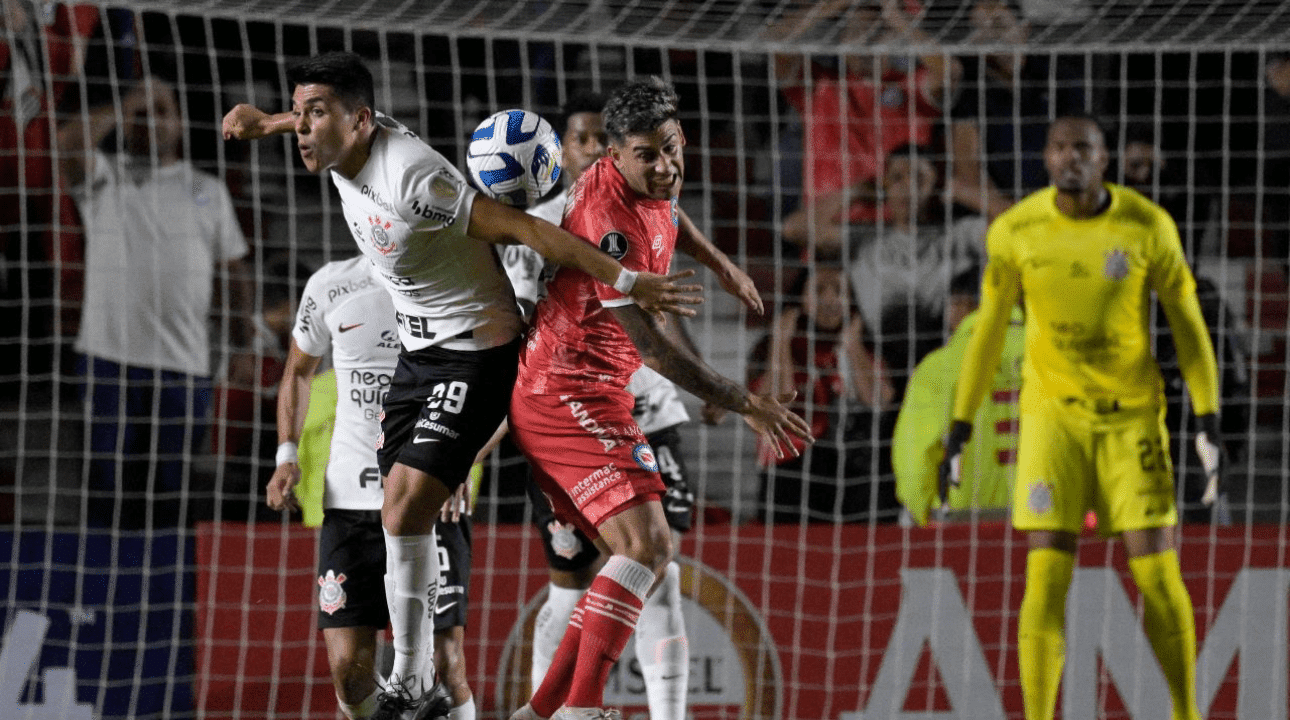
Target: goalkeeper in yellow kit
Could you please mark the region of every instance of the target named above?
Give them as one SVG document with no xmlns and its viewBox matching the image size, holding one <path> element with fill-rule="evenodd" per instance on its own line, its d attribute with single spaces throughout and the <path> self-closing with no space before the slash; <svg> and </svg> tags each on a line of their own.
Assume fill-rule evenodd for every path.
<svg viewBox="0 0 1290 720">
<path fill-rule="evenodd" d="M 1143 597 L 1145 630 L 1171 691 L 1174 720 L 1199 720 L 1195 689 L 1196 641 L 1192 604 L 1183 583 L 1174 541 L 1177 516 L 1164 415 L 1163 381 L 1151 351 L 1149 300 L 1154 291 L 1168 319 L 1198 421 L 1197 449 L 1213 483 L 1218 479 L 1217 365 L 1175 225 L 1163 209 L 1132 190 L 1102 181 L 1109 157 L 1101 129 L 1090 117 L 1061 117 L 1051 124 L 1043 157 L 1052 185 L 1023 199 L 993 222 L 987 236 L 988 256 L 977 328 L 965 354 L 941 471 L 943 492 L 955 482 L 959 455 L 973 428 L 969 423 L 989 386 L 1000 354 L 1012 307 L 1024 299 L 1025 331 L 1017 473 L 1013 496 L 1013 525 L 1028 534 L 1026 586 L 1017 624 L 1020 676 L 1027 720 L 1052 720 L 1065 649 L 1065 600 L 1072 577 L 1078 537 L 1088 508 L 1097 512 L 1101 535 L 1122 537 L 1131 573 Z"/>
</svg>

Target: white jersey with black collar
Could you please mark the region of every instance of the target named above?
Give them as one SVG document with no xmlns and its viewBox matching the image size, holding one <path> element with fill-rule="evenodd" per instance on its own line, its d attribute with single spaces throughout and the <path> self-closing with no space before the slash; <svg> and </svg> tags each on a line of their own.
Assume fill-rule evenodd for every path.
<svg viewBox="0 0 1290 720">
<path fill-rule="evenodd" d="M 380 430 L 379 415 L 397 363 L 400 347 L 391 300 L 365 258 L 358 256 L 351 259 L 328 263 L 310 277 L 303 292 L 292 335 L 302 352 L 315 357 L 332 356 L 337 386 L 336 414 L 325 478 L 324 509 L 380 510 L 383 496 L 375 446 Z"/>
<path fill-rule="evenodd" d="M 513 292 L 490 244 L 467 236 L 470 213 L 476 194 L 446 159 L 398 122 L 378 113 L 370 157 L 356 177 L 348 178 L 333 170 L 331 175 L 342 201 L 344 215 L 355 240 L 393 300 L 400 338 L 408 351 L 434 346 L 457 350 L 481 350 L 505 344 L 518 336 L 522 327 Z"/>
</svg>

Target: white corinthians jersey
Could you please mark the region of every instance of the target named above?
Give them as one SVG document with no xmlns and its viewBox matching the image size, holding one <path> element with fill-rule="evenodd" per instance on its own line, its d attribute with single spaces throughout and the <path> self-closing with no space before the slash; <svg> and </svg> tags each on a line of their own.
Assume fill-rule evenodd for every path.
<svg viewBox="0 0 1290 720">
<path fill-rule="evenodd" d="M 558 267 L 548 263 L 544 257 L 531 247 L 523 244 L 505 246 L 501 254 L 502 266 L 512 285 L 521 314 L 525 322 L 530 321 L 535 306 L 545 295 L 545 285 Z M 551 199 L 527 209 L 527 213 L 559 226 L 561 222 L 566 200 L 566 193 L 560 193 Z"/>
<path fill-rule="evenodd" d="M 349 180 L 333 170 L 332 178 L 341 198 L 345 217 L 356 242 L 393 298 L 400 339 L 409 351 L 435 346 L 458 350 L 481 350 L 504 344 L 516 338 L 522 328 L 513 293 L 490 244 L 467 236 L 470 213 L 476 194 L 452 165 L 409 130 L 388 117 L 378 114 L 370 159 L 356 176 Z"/>
<path fill-rule="evenodd" d="M 689 416 L 674 384 L 669 380 L 649 367 L 643 365 L 632 374 L 626 389 L 635 399 L 632 415 L 644 434 L 650 434 L 689 421 Z"/>
<path fill-rule="evenodd" d="M 326 509 L 380 510 L 383 496 L 375 446 L 380 431 L 379 414 L 396 365 L 400 347 L 391 300 L 363 257 L 326 264 L 307 281 L 292 334 L 301 351 L 317 358 L 332 354 L 337 386 L 337 406 L 326 476 L 323 504 Z"/>
</svg>

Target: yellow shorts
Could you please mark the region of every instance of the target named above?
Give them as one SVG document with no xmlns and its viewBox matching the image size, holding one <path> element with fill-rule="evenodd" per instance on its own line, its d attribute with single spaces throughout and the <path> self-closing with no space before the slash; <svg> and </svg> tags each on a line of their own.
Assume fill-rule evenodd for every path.
<svg viewBox="0 0 1290 720">
<path fill-rule="evenodd" d="M 1124 531 L 1171 526 L 1177 523 L 1173 478 L 1163 407 L 1095 412 L 1078 403 L 1037 399 L 1022 403 L 1016 481 L 1014 486 L 1012 523 L 1019 530 L 1067 531 L 1078 535 L 1083 528 L 1085 515 L 1091 509 L 1097 513 L 1099 534 L 1110 537 Z"/>
</svg>

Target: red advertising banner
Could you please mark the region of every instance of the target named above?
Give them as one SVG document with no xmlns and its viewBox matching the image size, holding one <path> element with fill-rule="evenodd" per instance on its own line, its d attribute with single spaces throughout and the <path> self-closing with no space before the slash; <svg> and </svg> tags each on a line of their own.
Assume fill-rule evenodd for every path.
<svg viewBox="0 0 1290 720">
<path fill-rule="evenodd" d="M 784 718 L 858 720 L 865 718 L 1022 718 L 1015 649 L 1015 616 L 1024 590 L 1025 539 L 999 523 L 914 529 L 885 526 L 750 526 L 705 526 L 687 536 L 681 547 L 687 625 L 691 646 L 690 705 L 693 718 Z M 197 701 L 208 717 L 337 717 L 318 631 L 313 530 L 227 525 L 203 528 L 198 541 Z M 1199 643 L 1198 691 L 1203 715 L 1210 718 L 1287 720 L 1287 627 L 1290 623 L 1290 568 L 1285 529 L 1279 526 L 1185 527 L 1181 549 L 1185 578 L 1195 606 Z M 1068 603 L 1068 657 L 1058 715 L 1064 718 L 1168 718 L 1169 696 L 1137 617 L 1136 594 L 1119 545 L 1090 538 L 1083 543 Z M 525 526 L 476 526 L 468 648 L 470 679 L 482 717 L 506 717 L 528 694 L 526 638 L 546 584 L 545 567 L 535 533 Z M 624 717 L 645 717 L 643 687 L 631 644 L 610 681 L 607 702 L 624 708 Z"/>
</svg>

